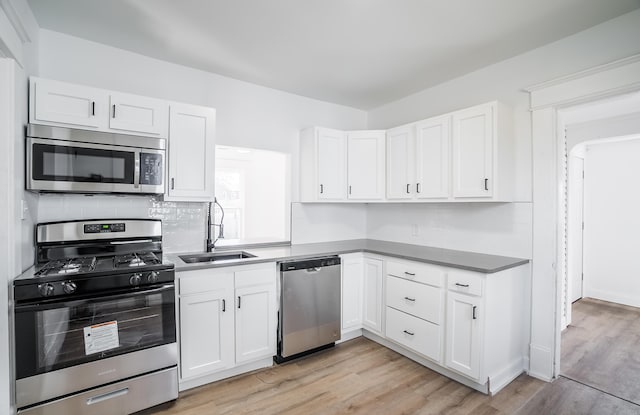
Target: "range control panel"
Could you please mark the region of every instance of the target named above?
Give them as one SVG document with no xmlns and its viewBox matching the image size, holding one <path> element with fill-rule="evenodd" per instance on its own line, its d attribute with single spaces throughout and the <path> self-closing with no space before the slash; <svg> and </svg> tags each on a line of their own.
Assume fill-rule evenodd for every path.
<svg viewBox="0 0 640 415">
<path fill-rule="evenodd" d="M 125 232 L 125 223 L 108 223 L 106 224 L 88 224 L 84 225 L 84 234 L 103 233 Z"/>
</svg>

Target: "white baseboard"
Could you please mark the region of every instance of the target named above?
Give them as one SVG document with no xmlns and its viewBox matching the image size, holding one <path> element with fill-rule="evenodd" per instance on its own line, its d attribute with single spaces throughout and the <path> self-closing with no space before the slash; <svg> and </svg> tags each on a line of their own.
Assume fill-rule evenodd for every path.
<svg viewBox="0 0 640 415">
<path fill-rule="evenodd" d="M 337 344 L 357 338 L 362 336 L 362 329 L 357 329 L 350 331 L 342 333 L 341 334 L 341 339 L 335 343 Z"/>
<path fill-rule="evenodd" d="M 489 376 L 489 391 L 492 395 L 498 392 L 525 371 L 524 366 L 524 358 L 517 358 L 501 371 L 493 376 Z"/>
<path fill-rule="evenodd" d="M 273 357 L 270 357 L 252 362 L 226 370 L 199 377 L 194 379 L 182 380 L 179 381 L 179 390 L 180 392 L 220 380 L 264 368 L 273 366 Z"/>
<path fill-rule="evenodd" d="M 636 307 L 640 307 L 640 300 L 639 296 L 635 295 L 628 295 L 625 293 L 601 290 L 596 290 L 591 288 L 585 287 L 585 297 L 611 302 L 628 306 Z"/>
</svg>

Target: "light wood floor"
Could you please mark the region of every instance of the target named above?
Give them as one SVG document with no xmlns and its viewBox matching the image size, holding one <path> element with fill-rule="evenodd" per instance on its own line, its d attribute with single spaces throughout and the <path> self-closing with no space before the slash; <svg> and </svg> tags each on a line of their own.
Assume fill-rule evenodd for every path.
<svg viewBox="0 0 640 415">
<path fill-rule="evenodd" d="M 561 374 L 568 378 L 640 405 L 640 308 L 631 307 L 598 300 L 585 298 L 573 304 L 571 325 L 563 332 L 562 339 Z"/>
<path fill-rule="evenodd" d="M 544 414 L 640 414 L 640 406 L 562 376 L 550 384 L 522 375 L 495 396 L 489 397 L 438 374 L 376 343 L 361 337 L 300 360 L 243 375 L 184 392 L 176 402 L 144 411 L 144 415 L 277 414 L 470 414 L 476 415 L 503 414 L 535 415 Z M 564 362 L 570 362 L 574 352 L 566 347 Z M 599 307 L 587 307 L 586 314 L 600 314 Z M 574 317 L 576 325 L 581 319 L 579 310 Z"/>
</svg>

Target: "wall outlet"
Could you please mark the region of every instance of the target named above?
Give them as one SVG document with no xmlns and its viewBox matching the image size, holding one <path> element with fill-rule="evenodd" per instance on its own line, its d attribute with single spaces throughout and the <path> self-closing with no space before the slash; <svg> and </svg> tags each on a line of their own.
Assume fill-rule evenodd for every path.
<svg viewBox="0 0 640 415">
<path fill-rule="evenodd" d="M 411 235 L 415 237 L 419 236 L 420 230 L 418 224 L 412 224 L 411 227 Z"/>
</svg>

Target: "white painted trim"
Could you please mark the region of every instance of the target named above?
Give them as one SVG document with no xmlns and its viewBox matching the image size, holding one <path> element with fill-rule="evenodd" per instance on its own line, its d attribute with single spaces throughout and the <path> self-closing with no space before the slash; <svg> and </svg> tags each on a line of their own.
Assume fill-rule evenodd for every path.
<svg viewBox="0 0 640 415">
<path fill-rule="evenodd" d="M 16 9 L 15 6 L 11 0 L 0 0 L 0 7 L 4 12 L 15 31 L 19 38 L 23 44 L 32 41 L 25 23 Z"/>
<path fill-rule="evenodd" d="M 501 390 L 510 383 L 514 380 L 521 374 L 525 371 L 524 362 L 524 358 L 517 358 L 511 362 L 511 363 L 498 373 L 492 376 L 489 376 L 489 391 L 491 395 L 495 394 Z"/>
<path fill-rule="evenodd" d="M 608 96 L 616 95 L 636 89 L 640 89 L 640 54 L 603 65 L 524 89 L 530 93 L 530 106 L 532 111 L 550 107 L 559 107 L 582 101 L 589 101 Z"/>
<path fill-rule="evenodd" d="M 558 109 L 573 103 L 589 102 L 602 97 L 633 92 L 640 90 L 640 55 L 634 55 L 627 58 L 529 88 L 532 114 L 533 168 L 533 216 L 532 311 L 530 355 L 530 375 L 548 381 L 559 375 L 560 367 L 562 279 L 558 277 L 558 266 L 561 253 L 557 242 L 561 235 L 564 215 L 558 202 L 558 195 L 562 187 L 563 178 L 558 170 L 562 162 L 557 150 L 559 145 L 557 134 L 558 122 Z"/>
<path fill-rule="evenodd" d="M 589 288 L 587 283 L 586 285 L 585 290 L 585 297 L 593 298 L 596 299 L 615 303 L 633 307 L 640 307 L 640 299 L 635 296 L 629 296 L 616 292 L 612 292 L 608 291 Z"/>
<path fill-rule="evenodd" d="M 358 329 L 346 332 L 341 334 L 341 338 L 340 340 L 335 343 L 338 344 L 357 338 L 362 336 L 363 331 L 360 327 Z"/>
<path fill-rule="evenodd" d="M 210 383 L 249 372 L 256 370 L 273 366 L 273 357 L 270 357 L 252 362 L 226 370 L 203 376 L 192 379 L 184 380 L 179 382 L 179 390 L 180 392 Z"/>
</svg>

